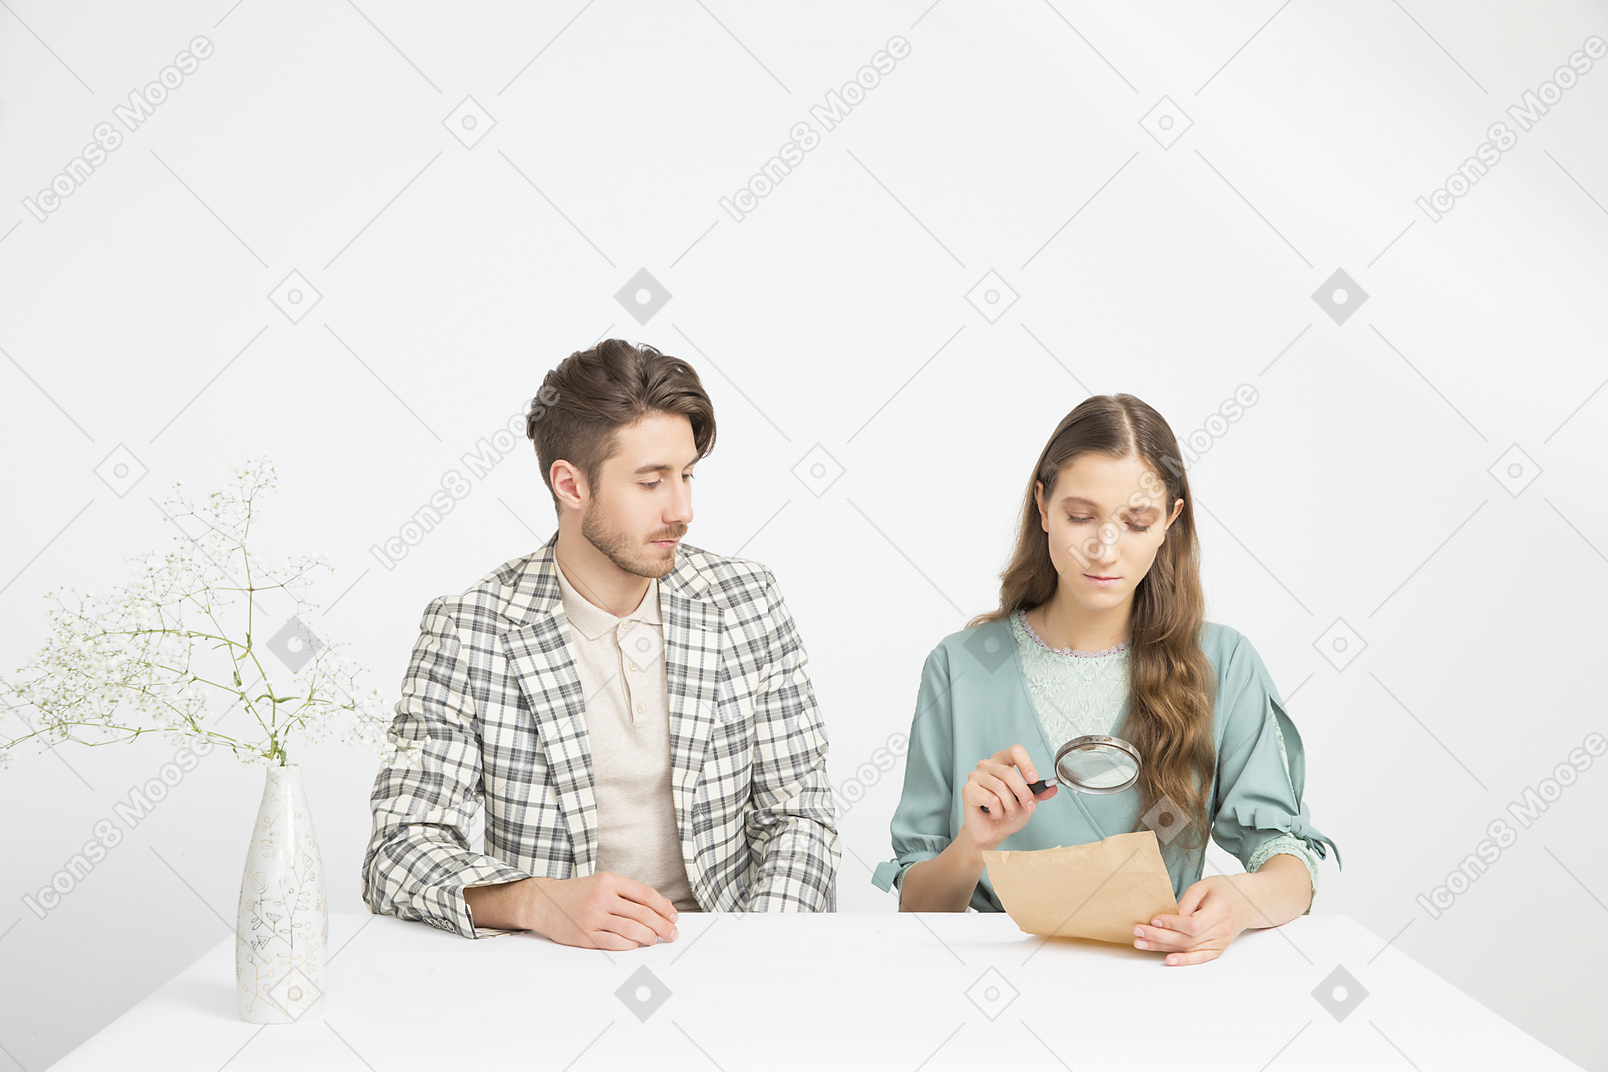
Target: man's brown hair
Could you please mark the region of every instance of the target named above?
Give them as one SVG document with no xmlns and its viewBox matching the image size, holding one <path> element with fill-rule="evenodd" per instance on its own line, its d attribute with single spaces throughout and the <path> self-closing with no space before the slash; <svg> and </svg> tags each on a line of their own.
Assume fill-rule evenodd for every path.
<svg viewBox="0 0 1608 1072">
<path fill-rule="evenodd" d="M 693 367 L 648 345 L 612 338 L 570 355 L 547 374 L 527 413 L 527 435 L 534 443 L 543 479 L 552 495 L 556 513 L 560 507 L 549 476 L 553 462 L 562 458 L 581 470 L 588 488 L 595 492 L 602 465 L 618 450 L 617 430 L 653 413 L 682 414 L 689 419 L 699 460 L 713 450 L 716 428 L 712 403 Z"/>
</svg>

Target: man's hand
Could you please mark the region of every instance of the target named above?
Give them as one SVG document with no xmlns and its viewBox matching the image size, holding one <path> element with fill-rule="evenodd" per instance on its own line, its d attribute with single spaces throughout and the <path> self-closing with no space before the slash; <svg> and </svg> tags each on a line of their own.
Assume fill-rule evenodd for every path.
<svg viewBox="0 0 1608 1072">
<path fill-rule="evenodd" d="M 614 872 L 604 871 L 571 880 L 536 877 L 509 883 L 466 888 L 463 892 L 477 926 L 534 930 L 559 944 L 622 951 L 676 939 L 678 913 L 669 900 L 653 888 Z"/>
</svg>

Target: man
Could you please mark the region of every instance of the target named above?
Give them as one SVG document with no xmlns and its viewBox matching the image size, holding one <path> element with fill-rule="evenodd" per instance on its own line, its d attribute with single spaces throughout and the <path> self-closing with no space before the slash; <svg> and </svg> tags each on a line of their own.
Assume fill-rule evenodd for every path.
<svg viewBox="0 0 1608 1072">
<path fill-rule="evenodd" d="M 610 339 L 566 359 L 547 375 L 526 421 L 558 518 L 558 532 L 538 551 L 504 564 L 462 595 L 437 597 L 426 608 L 390 733 L 421 748 L 415 765 L 382 768 L 372 789 L 373 833 L 363 861 L 363 894 L 370 909 L 476 938 L 531 929 L 561 944 L 619 950 L 676 939 L 680 911 L 833 911 L 840 849 L 825 766 L 828 743 L 806 670 L 807 656 L 772 573 L 758 563 L 716 555 L 680 541 L 690 522 L 692 469 L 715 443 L 713 407 L 692 367 L 653 348 Z M 485 854 L 470 849 L 466 831 L 476 802 L 486 808 Z"/>
</svg>

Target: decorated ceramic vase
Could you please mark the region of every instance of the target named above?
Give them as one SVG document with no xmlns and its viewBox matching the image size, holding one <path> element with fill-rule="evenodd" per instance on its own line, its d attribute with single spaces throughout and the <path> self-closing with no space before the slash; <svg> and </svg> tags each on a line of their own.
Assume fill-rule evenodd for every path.
<svg viewBox="0 0 1608 1072">
<path fill-rule="evenodd" d="M 323 1014 L 328 953 L 328 907 L 321 861 L 299 765 L 268 765 L 265 788 L 248 849 L 238 908 L 236 954 L 238 1007 L 241 1019 L 249 1023 L 280 1024 L 319 1019 Z"/>
</svg>

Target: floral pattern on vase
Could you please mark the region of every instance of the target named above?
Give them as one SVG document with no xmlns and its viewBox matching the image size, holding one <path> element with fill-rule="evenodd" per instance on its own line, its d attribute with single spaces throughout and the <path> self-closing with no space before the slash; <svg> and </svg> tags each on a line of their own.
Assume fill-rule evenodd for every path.
<svg viewBox="0 0 1608 1072">
<path fill-rule="evenodd" d="M 263 796 L 249 846 L 239 900 L 236 953 L 238 1007 L 241 1019 L 251 1023 L 293 1023 L 321 1018 L 327 981 L 328 907 L 321 860 L 299 765 L 269 765 Z"/>
</svg>

